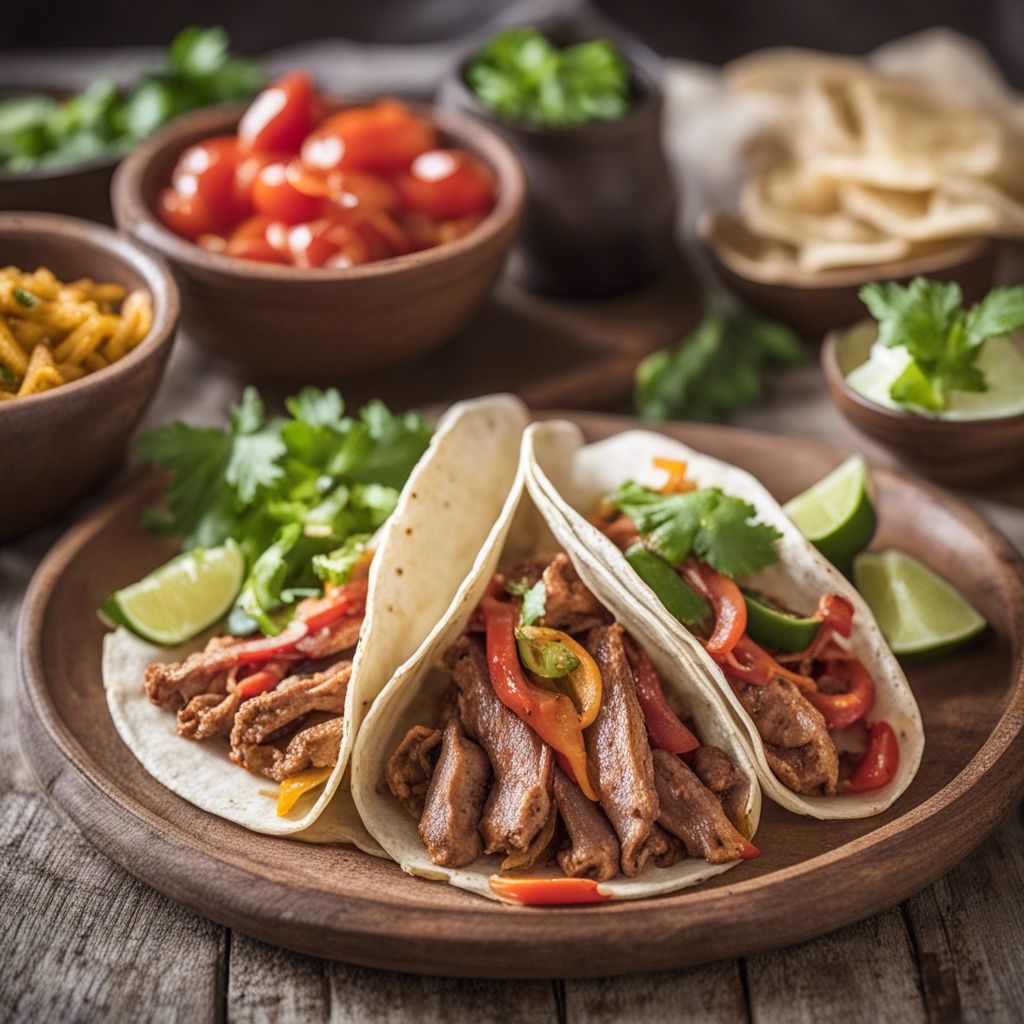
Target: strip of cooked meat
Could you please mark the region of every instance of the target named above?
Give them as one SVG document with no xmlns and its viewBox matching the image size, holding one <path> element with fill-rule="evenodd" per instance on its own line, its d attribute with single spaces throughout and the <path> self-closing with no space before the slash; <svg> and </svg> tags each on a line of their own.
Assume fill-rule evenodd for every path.
<svg viewBox="0 0 1024 1024">
<path fill-rule="evenodd" d="M 527 850 L 547 821 L 551 808 L 552 777 L 554 764 L 552 751 L 535 733 L 498 699 L 490 682 L 483 643 L 476 637 L 462 635 L 445 654 L 445 661 L 457 685 L 460 716 L 467 733 L 485 748 L 494 774 L 494 783 L 485 805 L 480 830 L 485 842 L 485 853 L 503 852 L 507 854 Z"/>
<path fill-rule="evenodd" d="M 182 662 L 154 663 L 147 666 L 144 676 L 144 685 L 147 695 L 152 702 L 168 710 L 177 710 L 199 694 L 224 692 L 227 674 L 235 663 L 231 648 L 243 641 L 233 637 L 215 637 L 208 641 L 203 651 L 193 652 Z"/>
<path fill-rule="evenodd" d="M 773 773 L 789 788 L 798 793 L 834 795 L 837 787 L 839 764 L 838 754 L 821 713 L 802 696 L 794 684 L 786 680 L 777 679 L 766 685 L 737 685 L 736 690 L 739 700 L 750 716 L 763 742 L 766 757 Z"/>
<path fill-rule="evenodd" d="M 298 747 L 294 753 L 283 752 L 270 741 L 275 734 L 314 711 L 341 715 L 344 710 L 345 697 L 351 673 L 351 662 L 343 661 L 330 670 L 307 676 L 294 676 L 282 681 L 275 690 L 245 701 L 237 712 L 231 734 L 231 760 L 243 767 L 264 774 L 279 781 L 298 770 L 291 766 L 303 757 Z M 321 758 L 325 755 L 323 749 L 318 748 Z"/>
<path fill-rule="evenodd" d="M 579 633 L 610 622 L 612 617 L 580 579 L 568 556 L 561 552 L 553 558 L 543 572 L 545 588 L 545 613 L 541 621 L 543 625 L 573 633 Z"/>
<path fill-rule="evenodd" d="M 718 797 L 729 820 L 740 832 L 747 833 L 747 807 L 750 791 L 750 781 L 735 765 L 727 753 L 720 748 L 712 745 L 702 745 L 687 755 L 687 763 L 702 782 Z"/>
<path fill-rule="evenodd" d="M 482 853 L 482 840 L 478 829 L 490 777 L 490 765 L 484 752 L 476 743 L 462 735 L 458 722 L 452 719 L 445 727 L 438 760 L 431 776 L 419 825 L 419 834 L 433 863 L 451 867 L 462 867 L 475 861 Z"/>
<path fill-rule="evenodd" d="M 597 663 L 603 682 L 601 707 L 596 719 L 585 731 L 584 736 L 588 759 L 594 767 L 600 802 L 618 836 L 621 846 L 621 870 L 628 878 L 638 875 L 653 852 L 649 845 L 651 829 L 658 816 L 658 797 L 644 719 L 635 691 L 635 684 L 625 651 L 623 627 L 615 624 L 594 629 L 586 636 L 586 647 Z"/>
<path fill-rule="evenodd" d="M 677 837 L 666 831 L 656 823 L 652 828 L 652 835 L 651 844 L 653 851 L 653 861 L 659 868 L 669 868 L 687 856 L 686 850 L 681 840 Z"/>
<path fill-rule="evenodd" d="M 277 766 L 277 772 L 281 778 L 287 778 L 311 768 L 332 767 L 337 764 L 344 727 L 344 719 L 340 715 L 302 729 L 290 738 L 285 749 L 284 756 Z"/>
<path fill-rule="evenodd" d="M 417 725 L 409 729 L 399 745 L 389 758 L 385 768 L 385 782 L 392 793 L 414 817 L 419 818 L 423 812 L 425 798 L 438 748 L 442 739 L 442 730 Z"/>
<path fill-rule="evenodd" d="M 658 823 L 667 831 L 682 840 L 690 856 L 702 858 L 713 864 L 725 863 L 737 859 L 745 844 L 745 840 L 728 819 L 717 798 L 677 756 L 661 749 L 653 751 L 654 771 L 660 808 Z"/>
<path fill-rule="evenodd" d="M 210 693 L 198 694 L 177 712 L 177 730 L 180 736 L 197 740 L 202 740 L 224 735 L 230 732 L 237 711 L 242 701 L 241 691 L 237 689 L 228 694 L 220 693 Z"/>
<path fill-rule="evenodd" d="M 358 641 L 363 620 L 362 616 L 347 616 L 325 627 L 316 633 L 305 637 L 296 643 L 296 649 L 310 659 L 319 659 L 336 655 L 354 648 Z"/>
<path fill-rule="evenodd" d="M 549 859 L 558 821 L 557 804 L 552 800 L 550 811 L 547 819 L 527 849 L 523 851 L 515 851 L 509 854 L 502 862 L 501 871 L 527 871 L 536 865 Z"/>
<path fill-rule="evenodd" d="M 577 785 L 557 767 L 554 774 L 554 792 L 559 812 L 570 840 L 570 846 L 557 854 L 557 862 L 566 876 L 589 878 L 599 882 L 611 879 L 618 873 L 620 848 L 613 829 L 599 806 L 585 797 Z"/>
</svg>

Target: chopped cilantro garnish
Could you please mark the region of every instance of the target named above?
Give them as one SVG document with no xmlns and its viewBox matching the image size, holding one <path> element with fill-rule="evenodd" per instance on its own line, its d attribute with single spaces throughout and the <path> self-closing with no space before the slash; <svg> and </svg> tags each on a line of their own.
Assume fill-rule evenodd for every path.
<svg viewBox="0 0 1024 1024">
<path fill-rule="evenodd" d="M 182 534 L 184 548 L 217 546 L 230 537 L 240 543 L 250 569 L 230 623 L 233 629 L 275 631 L 281 617 L 297 599 L 319 589 L 321 580 L 346 580 L 367 539 L 393 512 L 402 485 L 429 443 L 431 428 L 418 413 L 393 414 L 380 402 L 369 403 L 356 417 L 346 416 L 338 391 L 308 388 L 287 402 L 290 418 L 267 417 L 257 391 L 247 388 L 240 403 L 231 409 L 229 429 L 199 428 L 176 422 L 143 435 L 138 444 L 141 455 L 171 471 L 164 509 L 150 511 L 146 521 L 153 530 Z"/>
<path fill-rule="evenodd" d="M 878 342 L 890 348 L 904 347 L 911 357 L 911 362 L 890 387 L 890 396 L 900 405 L 911 405 L 937 412 L 947 408 L 949 391 L 983 392 L 988 389 L 984 376 L 975 363 L 987 339 L 1024 327 L 1024 285 L 996 288 L 967 312 L 963 308 L 961 291 L 956 283 L 941 283 L 918 277 L 905 287 L 892 282 L 868 284 L 860 290 L 860 297 L 878 322 Z"/>
<path fill-rule="evenodd" d="M 32 294 L 25 290 L 20 288 L 15 288 L 13 291 L 13 297 L 20 305 L 26 308 L 32 308 L 36 305 L 38 300 Z"/>
<path fill-rule="evenodd" d="M 528 587 L 523 583 L 511 580 L 506 582 L 506 590 L 511 594 L 522 598 L 521 623 L 525 625 L 533 625 L 545 614 L 546 606 L 546 589 L 544 581 L 540 579 L 532 587 Z"/>
<path fill-rule="evenodd" d="M 684 493 L 662 494 L 629 480 L 605 500 L 632 518 L 646 545 L 672 565 L 678 565 L 692 554 L 708 563 L 719 572 L 734 578 L 744 577 L 779 559 L 773 544 L 781 535 L 774 527 L 756 521 L 756 511 L 750 504 L 725 494 L 719 488 L 704 488 Z"/>
</svg>

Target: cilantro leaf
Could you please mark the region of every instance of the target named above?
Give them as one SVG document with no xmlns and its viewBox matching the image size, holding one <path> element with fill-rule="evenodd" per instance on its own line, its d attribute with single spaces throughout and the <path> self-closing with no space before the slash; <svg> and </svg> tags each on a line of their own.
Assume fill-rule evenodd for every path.
<svg viewBox="0 0 1024 1024">
<path fill-rule="evenodd" d="M 893 282 L 864 285 L 859 295 L 878 322 L 878 341 L 886 347 L 904 347 L 913 360 L 890 387 L 890 395 L 898 404 L 939 412 L 947 408 L 949 391 L 984 392 L 987 386 L 983 374 L 975 364 L 987 339 L 1024 327 L 1024 285 L 995 289 L 969 311 L 964 312 L 960 287 L 954 283 L 940 283 L 917 277 L 906 288 Z"/>
<path fill-rule="evenodd" d="M 717 420 L 758 402 L 764 394 L 764 370 L 771 365 L 787 366 L 802 361 L 806 356 L 799 340 L 787 327 L 751 314 L 713 305 L 696 329 L 673 350 L 665 349 L 654 353 L 642 361 L 635 374 L 634 403 L 641 416 L 656 420 L 677 419 Z"/>
<path fill-rule="evenodd" d="M 523 625 L 534 625 L 546 612 L 546 586 L 543 579 L 539 579 L 531 588 L 520 582 L 511 580 L 506 582 L 506 590 L 513 595 L 523 598 L 520 618 Z"/>
<path fill-rule="evenodd" d="M 38 299 L 29 292 L 20 288 L 14 288 L 12 294 L 16 301 L 22 306 L 26 308 L 32 308 L 37 305 Z"/>
<path fill-rule="evenodd" d="M 671 565 L 678 565 L 692 554 L 704 560 L 719 572 L 734 578 L 746 576 L 779 559 L 773 544 L 781 535 L 774 527 L 756 521 L 756 511 L 751 505 L 716 488 L 704 488 L 682 493 L 662 494 L 629 480 L 605 500 L 633 519 L 646 545 Z"/>
<path fill-rule="evenodd" d="M 555 126 L 581 124 L 593 121 L 619 119 L 628 113 L 633 97 L 629 67 L 613 43 L 602 39 L 583 42 L 562 48 L 556 46 L 536 28 L 516 28 L 499 32 L 480 49 L 466 68 L 466 81 L 483 104 L 495 113 L 505 118 Z"/>
<path fill-rule="evenodd" d="M 328 553 L 313 556 L 313 570 L 318 579 L 335 584 L 343 584 L 347 582 L 354 568 L 366 552 L 371 535 L 366 533 L 350 535 L 340 547 Z"/>
</svg>

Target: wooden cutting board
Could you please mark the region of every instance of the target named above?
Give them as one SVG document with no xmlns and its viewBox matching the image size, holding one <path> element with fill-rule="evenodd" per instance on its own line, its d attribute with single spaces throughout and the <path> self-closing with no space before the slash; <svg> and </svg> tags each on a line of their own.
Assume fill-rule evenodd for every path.
<svg viewBox="0 0 1024 1024">
<path fill-rule="evenodd" d="M 153 478 L 142 478 L 76 526 L 50 552 L 29 587 L 19 625 L 20 725 L 25 750 L 44 789 L 94 844 L 143 880 L 199 913 L 264 940 L 307 953 L 373 966 L 446 976 L 551 977 L 601 975 L 671 968 L 756 952 L 800 941 L 873 914 L 929 884 L 972 851 L 1024 792 L 1024 577 L 1020 556 L 992 527 L 948 493 L 894 470 L 873 469 L 880 525 L 875 546 L 899 546 L 953 579 L 992 625 L 973 646 L 941 659 L 906 666 L 925 723 L 926 747 L 920 772 L 909 790 L 885 813 L 861 821 L 824 822 L 800 818 L 767 802 L 756 840 L 763 853 L 700 887 L 657 899 L 560 909 L 518 908 L 495 904 L 440 883 L 405 876 L 396 865 L 345 847 L 319 847 L 255 834 L 192 807 L 148 776 L 120 740 L 108 715 L 99 671 L 103 628 L 93 612 L 104 596 L 162 562 L 168 549 L 141 529 L 140 510 L 153 495 Z M 663 431 L 754 472 L 784 500 L 829 471 L 845 453 L 820 444 L 714 426 L 674 424 Z M 635 420 L 598 414 L 571 414 L 594 439 L 632 426 Z"/>
</svg>

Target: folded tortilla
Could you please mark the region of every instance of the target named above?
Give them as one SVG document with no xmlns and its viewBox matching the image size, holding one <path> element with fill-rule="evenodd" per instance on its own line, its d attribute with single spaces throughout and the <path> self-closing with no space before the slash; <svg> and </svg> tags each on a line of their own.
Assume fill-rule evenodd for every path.
<svg viewBox="0 0 1024 1024">
<path fill-rule="evenodd" d="M 395 799 L 383 781 L 387 760 L 411 726 L 435 720 L 444 694 L 451 682 L 450 674 L 438 666 L 446 650 L 461 636 L 496 569 L 562 549 L 569 555 L 580 578 L 649 655 L 658 670 L 667 694 L 677 696 L 689 711 L 701 741 L 721 747 L 751 783 L 745 812 L 752 835 L 760 818 L 761 797 L 752 760 L 719 701 L 654 628 L 642 604 L 631 600 L 625 587 L 597 561 L 579 551 L 575 538 L 556 515 L 546 520 L 526 491 L 526 459 L 519 477 L 474 566 L 450 608 L 419 651 L 397 670 L 363 723 L 352 758 L 352 794 L 364 825 L 389 856 L 411 875 L 442 881 L 493 899 L 501 899 L 489 882 L 500 870 L 502 855 L 483 856 L 467 867 L 455 869 L 433 864 L 419 836 L 417 822 Z M 687 858 L 666 869 L 649 863 L 635 879 L 621 876 L 598 884 L 598 892 L 612 899 L 634 899 L 672 892 L 704 881 L 739 863 L 712 865 L 701 859 Z M 517 877 L 561 877 L 561 872 L 549 866 L 515 873 Z"/>
<path fill-rule="evenodd" d="M 290 813 L 279 817 L 276 812 L 276 782 L 240 768 L 229 760 L 227 744 L 220 740 L 194 741 L 177 736 L 175 715 L 150 703 L 143 689 L 143 672 L 150 662 L 178 660 L 203 646 L 210 633 L 175 651 L 148 644 L 122 628 L 105 637 L 102 673 L 111 717 L 123 741 L 152 776 L 192 804 L 258 832 L 319 842 L 351 842 L 370 853 L 382 853 L 360 822 L 344 778 L 358 730 L 371 705 L 397 667 L 414 653 L 444 613 L 470 573 L 517 476 L 521 435 L 528 421 L 526 406 L 512 396 L 498 395 L 454 405 L 442 418 L 428 448 L 408 479 L 396 508 L 382 530 L 369 575 L 366 611 L 345 701 L 343 737 L 335 769 L 323 787 L 301 797 Z"/>
<path fill-rule="evenodd" d="M 534 424 L 523 438 L 528 460 L 527 486 L 536 500 L 558 516 L 574 537 L 575 547 L 606 568 L 646 609 L 662 635 L 689 664 L 699 666 L 704 685 L 728 711 L 753 758 L 762 788 L 771 799 L 793 812 L 824 819 L 858 818 L 876 814 L 888 807 L 907 789 L 919 768 L 924 746 L 924 733 L 920 713 L 905 676 L 867 606 L 850 582 L 807 541 L 766 488 L 749 473 L 706 455 L 661 434 L 632 430 L 588 446 L 576 425 L 562 421 Z M 654 592 L 641 581 L 616 545 L 585 518 L 605 496 L 630 479 L 658 487 L 662 476 L 651 465 L 655 456 L 686 462 L 688 477 L 700 487 L 716 487 L 753 505 L 760 519 L 782 533 L 776 545 L 780 560 L 748 578 L 753 588 L 773 595 L 797 613 L 812 614 L 822 594 L 833 593 L 848 599 L 855 609 L 851 648 L 873 677 L 877 693 L 872 716 L 887 721 L 897 734 L 900 752 L 899 768 L 891 783 L 878 791 L 807 797 L 788 789 L 769 768 L 760 735 L 720 669 L 705 651 L 702 644 L 666 610 Z"/>
</svg>

